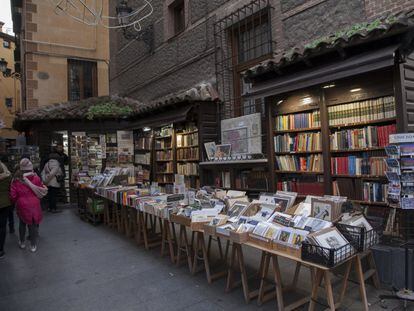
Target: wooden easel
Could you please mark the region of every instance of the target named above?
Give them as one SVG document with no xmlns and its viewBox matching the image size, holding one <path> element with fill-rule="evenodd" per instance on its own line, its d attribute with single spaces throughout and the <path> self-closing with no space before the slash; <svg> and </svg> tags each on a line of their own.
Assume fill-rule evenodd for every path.
<svg viewBox="0 0 414 311">
<path fill-rule="evenodd" d="M 317 266 L 315 277 L 312 281 L 312 289 L 311 298 L 309 306 L 309 311 L 314 311 L 318 296 L 318 290 L 323 279 L 323 284 L 326 292 L 326 296 L 329 308 L 327 309 L 333 311 L 340 307 L 345 295 L 352 263 L 354 260 L 353 256 L 344 263 L 345 267 L 345 274 L 342 281 L 341 289 L 338 301 L 335 304 L 335 300 L 333 292 L 333 288 L 331 278 L 331 270 L 325 267 L 321 268 Z"/>
<path fill-rule="evenodd" d="M 179 224 L 179 235 L 177 243 L 177 252 L 176 265 L 179 266 L 181 265 L 181 260 L 182 254 L 184 251 L 186 258 L 187 256 L 188 269 L 189 267 L 190 272 L 192 272 L 192 244 L 189 243 L 186 228 L 187 227 L 183 224 Z M 192 233 L 192 241 L 193 239 L 194 233 Z"/>
<path fill-rule="evenodd" d="M 294 276 L 292 282 L 289 286 L 283 286 L 282 276 L 277 255 L 266 252 L 265 254 L 264 265 L 261 276 L 261 281 L 259 291 L 258 304 L 260 305 L 267 301 L 276 297 L 278 306 L 278 310 L 285 311 L 290 311 L 295 309 L 309 302 L 310 298 L 310 295 L 305 295 L 301 298 L 288 305 L 285 305 L 284 300 L 283 294 L 288 291 L 297 291 L 297 285 L 301 268 L 303 264 L 299 261 L 296 262 L 296 266 Z M 266 282 L 267 282 L 266 278 L 268 274 L 270 263 L 272 260 L 272 266 L 274 273 L 274 290 L 270 292 L 265 287 Z M 311 275 L 313 275 L 312 271 L 311 267 Z"/>
<path fill-rule="evenodd" d="M 198 266 L 198 261 L 202 260 L 204 265 L 204 269 L 206 273 L 206 277 L 209 284 L 218 279 L 227 276 L 227 269 L 225 269 L 216 273 L 212 274 L 211 270 L 210 255 L 210 251 L 213 238 L 211 235 L 208 235 L 208 245 L 206 248 L 205 241 L 204 232 L 200 231 L 196 233 L 196 240 L 195 244 L 192 270 L 192 274 L 196 274 L 200 270 Z M 223 256 L 223 252 L 220 237 L 217 237 L 217 241 L 220 259 L 221 262 L 224 262 L 225 266 L 227 266 L 227 257 L 228 249 L 230 241 L 228 239 L 226 242 L 226 251 Z M 202 255 L 200 259 L 199 255 L 200 251 Z"/>
<path fill-rule="evenodd" d="M 259 295 L 259 289 L 254 290 L 250 290 L 248 278 L 243 255 L 242 245 L 233 241 L 231 251 L 230 261 L 228 269 L 227 279 L 226 292 L 229 292 L 241 283 L 239 282 L 235 282 L 234 277 L 235 271 L 238 267 L 240 272 L 241 278 L 241 282 L 244 296 L 246 303 L 248 303 Z M 263 272 L 265 253 L 267 253 L 263 251 L 261 256 L 261 260 L 259 270 L 259 276 L 261 276 Z"/>
<path fill-rule="evenodd" d="M 139 244 L 142 238 L 146 250 L 149 250 L 154 247 L 159 246 L 161 242 L 159 234 L 157 236 L 156 229 L 156 222 L 154 223 L 152 216 L 147 213 L 140 211 L 138 214 L 138 222 L 137 226 L 138 230 L 138 234 L 137 240 Z"/>
<path fill-rule="evenodd" d="M 168 245 L 168 249 L 170 257 L 172 263 L 175 263 L 175 256 L 174 245 L 176 242 L 175 233 L 175 229 L 174 224 L 170 223 L 168 219 L 161 219 L 160 217 L 161 237 L 161 256 L 162 258 L 165 254 L 166 245 L 167 247 Z"/>
<path fill-rule="evenodd" d="M 362 253 L 358 253 L 355 257 L 354 262 L 356 270 L 357 280 L 359 284 L 360 293 L 363 305 L 365 310 L 369 310 L 368 300 L 367 299 L 365 282 L 369 279 L 372 279 L 373 284 L 377 290 L 380 288 L 380 283 L 375 262 L 373 255 L 371 250 L 367 250 Z M 369 269 L 364 272 L 362 262 L 366 258 L 368 263 Z"/>
</svg>

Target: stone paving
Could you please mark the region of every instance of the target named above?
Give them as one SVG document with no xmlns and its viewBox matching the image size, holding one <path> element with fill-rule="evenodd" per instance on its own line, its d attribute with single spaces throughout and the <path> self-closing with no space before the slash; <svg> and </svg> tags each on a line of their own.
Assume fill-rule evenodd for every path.
<svg viewBox="0 0 414 311">
<path fill-rule="evenodd" d="M 259 308 L 254 300 L 249 305 L 245 304 L 241 288 L 235 290 L 228 294 L 224 294 L 225 280 L 220 280 L 208 285 L 203 273 L 192 276 L 185 266 L 178 268 L 170 263 L 168 257 L 160 258 L 158 249 L 147 251 L 130 240 L 102 225 L 95 227 L 80 220 L 71 209 L 59 214 L 47 214 L 40 228 L 40 239 L 38 251 L 33 254 L 27 250 L 20 250 L 17 245 L 17 235 L 8 235 L 6 243 L 6 257 L 0 260 L 0 311 L 26 311 L 71 310 L 75 311 L 134 310 L 277 310 L 276 301 L 270 301 Z M 401 305 L 395 301 L 381 302 L 377 296 L 381 293 L 391 293 L 387 290 L 376 291 L 372 286 L 368 285 L 367 289 L 369 301 L 371 305 L 370 310 L 399 310 Z M 358 288 L 356 284 L 350 283 L 342 310 L 361 310 Z M 254 267 L 258 261 L 259 253 L 251 249 L 245 249 L 246 261 Z M 282 261 L 282 275 L 287 281 L 293 274 L 294 264 Z M 309 289 L 309 273 L 304 268 L 300 278 L 300 287 Z M 324 306 L 318 306 L 318 310 L 322 310 Z M 408 310 L 414 310 L 410 305 Z"/>
</svg>

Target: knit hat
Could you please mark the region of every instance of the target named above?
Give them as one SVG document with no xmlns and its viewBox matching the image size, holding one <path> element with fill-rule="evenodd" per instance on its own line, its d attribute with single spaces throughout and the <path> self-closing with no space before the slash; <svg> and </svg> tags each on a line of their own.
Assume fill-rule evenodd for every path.
<svg viewBox="0 0 414 311">
<path fill-rule="evenodd" d="M 23 171 L 33 171 L 33 166 L 32 162 L 29 159 L 25 158 L 20 161 L 20 170 Z"/>
</svg>

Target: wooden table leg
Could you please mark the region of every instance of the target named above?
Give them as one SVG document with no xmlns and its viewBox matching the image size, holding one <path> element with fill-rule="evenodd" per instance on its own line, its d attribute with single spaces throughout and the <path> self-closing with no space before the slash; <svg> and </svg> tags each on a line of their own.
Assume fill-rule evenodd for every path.
<svg viewBox="0 0 414 311">
<path fill-rule="evenodd" d="M 371 272 L 372 271 L 373 271 L 371 277 L 373 281 L 373 283 L 376 289 L 380 289 L 380 282 L 378 274 L 376 265 L 372 251 L 373 250 L 368 250 L 368 252 L 367 257 Z"/>
<path fill-rule="evenodd" d="M 322 278 L 324 271 L 320 269 L 316 269 L 315 277 L 316 278 L 312 280 L 312 288 L 311 299 L 308 310 L 310 311 L 314 311 L 316 303 L 318 296 L 319 285 L 322 279 Z"/>
<path fill-rule="evenodd" d="M 364 310 L 368 310 L 369 309 L 366 292 L 365 281 L 364 274 L 362 266 L 361 258 L 357 255 L 354 260 L 355 262 L 356 271 L 358 282 L 359 280 L 359 288 L 362 301 L 364 308 Z"/>
<path fill-rule="evenodd" d="M 335 302 L 334 298 L 332 285 L 330 271 L 325 269 L 323 277 L 324 279 L 324 285 L 326 290 L 327 300 L 330 310 L 334 311 L 335 309 Z"/>
<path fill-rule="evenodd" d="M 164 221 L 164 227 L 166 231 L 167 240 L 169 248 L 170 258 L 172 263 L 176 262 L 175 261 L 174 243 L 176 243 L 175 238 L 172 234 L 171 231 L 172 230 L 170 226 L 172 225 L 173 227 L 173 224 L 169 224 L 171 223 L 166 219 Z"/>
<path fill-rule="evenodd" d="M 228 269 L 227 282 L 225 291 L 228 292 L 229 292 L 233 289 L 234 283 L 234 271 L 236 252 L 236 248 L 234 242 L 231 247 L 231 250 L 230 261 Z"/>
<path fill-rule="evenodd" d="M 272 255 L 272 260 L 273 268 L 275 275 L 275 280 L 276 292 L 277 300 L 278 310 L 285 310 L 284 306 L 282 278 L 281 276 L 280 267 L 278 261 L 278 259 L 276 255 Z"/>
<path fill-rule="evenodd" d="M 186 254 L 188 265 L 190 272 L 192 272 L 192 263 L 191 248 L 188 242 L 187 231 L 186 233 L 186 228 L 184 225 L 180 225 L 180 229 L 178 241 L 177 246 L 177 259 L 176 263 L 178 267 L 181 263 L 181 254 L 183 246 Z"/>
<path fill-rule="evenodd" d="M 264 253 L 264 257 L 262 255 L 262 259 L 264 258 L 262 266 L 260 278 L 260 283 L 258 299 L 258 305 L 260 306 L 266 301 L 265 296 L 266 278 L 268 274 L 271 256 L 268 252 L 262 252 Z"/>
</svg>

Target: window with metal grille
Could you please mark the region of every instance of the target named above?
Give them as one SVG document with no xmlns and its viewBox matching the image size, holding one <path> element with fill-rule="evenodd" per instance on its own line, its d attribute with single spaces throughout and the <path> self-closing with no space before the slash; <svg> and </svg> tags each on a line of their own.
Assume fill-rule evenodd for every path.
<svg viewBox="0 0 414 311">
<path fill-rule="evenodd" d="M 174 24 L 174 33 L 177 34 L 185 30 L 185 14 L 184 1 L 182 0 L 174 4 L 173 8 Z"/>
<path fill-rule="evenodd" d="M 73 101 L 84 99 L 91 97 L 97 96 L 97 69 L 96 62 L 84 61 L 80 60 L 68 59 L 68 100 Z"/>
<path fill-rule="evenodd" d="M 242 73 L 251 67 L 260 62 L 271 57 L 274 45 L 272 40 L 270 18 L 271 7 L 268 0 L 256 0 L 245 6 L 219 21 L 215 25 L 216 65 L 216 72 L 219 90 L 224 103 L 222 106 L 222 119 L 235 117 L 247 114 L 259 112 L 264 112 L 264 108 L 263 100 L 249 100 L 242 97 L 248 90 L 250 86 L 243 81 L 242 77 Z"/>
<path fill-rule="evenodd" d="M 8 108 L 12 108 L 13 106 L 13 98 L 9 97 L 5 98 L 5 106 Z"/>
<path fill-rule="evenodd" d="M 3 43 L 3 47 L 6 48 L 11 48 L 11 44 L 10 41 L 4 40 Z"/>
</svg>

